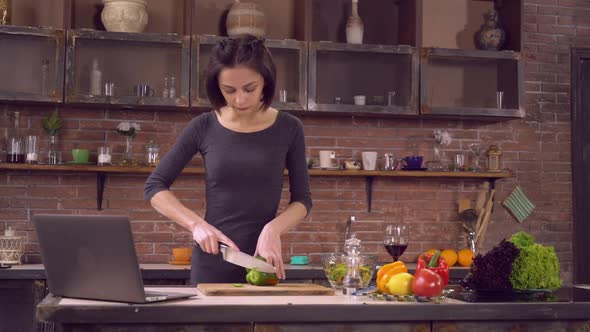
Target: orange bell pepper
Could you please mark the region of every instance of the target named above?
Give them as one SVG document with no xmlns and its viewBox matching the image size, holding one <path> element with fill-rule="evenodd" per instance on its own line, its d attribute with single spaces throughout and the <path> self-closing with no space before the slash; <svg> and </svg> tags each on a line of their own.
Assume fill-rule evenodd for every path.
<svg viewBox="0 0 590 332">
<path fill-rule="evenodd" d="M 378 271 L 377 274 L 376 279 L 380 279 L 387 271 L 395 267 L 400 266 L 404 266 L 404 263 L 400 261 L 397 261 L 383 265 Z"/>
<path fill-rule="evenodd" d="M 403 263 L 398 261 L 397 263 L 402 263 L 400 264 L 391 265 L 395 263 L 388 264 L 382 267 L 378 272 L 377 279 L 376 278 L 377 288 L 382 292 L 388 294 L 390 293 L 388 288 L 386 286 L 391 277 L 399 273 L 406 272 L 408 271 L 407 267 Z M 386 266 L 388 267 L 383 270 Z"/>
</svg>

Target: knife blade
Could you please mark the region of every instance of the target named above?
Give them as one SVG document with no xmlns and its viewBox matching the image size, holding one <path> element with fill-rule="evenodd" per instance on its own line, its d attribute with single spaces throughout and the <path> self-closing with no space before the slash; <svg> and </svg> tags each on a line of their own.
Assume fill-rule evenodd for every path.
<svg viewBox="0 0 590 332">
<path fill-rule="evenodd" d="M 221 244 L 219 246 L 224 260 L 230 263 L 247 268 L 252 269 L 256 269 L 257 271 L 269 273 L 276 273 L 277 271 L 275 267 L 270 264 L 245 253 L 235 250 L 225 245 Z"/>
</svg>

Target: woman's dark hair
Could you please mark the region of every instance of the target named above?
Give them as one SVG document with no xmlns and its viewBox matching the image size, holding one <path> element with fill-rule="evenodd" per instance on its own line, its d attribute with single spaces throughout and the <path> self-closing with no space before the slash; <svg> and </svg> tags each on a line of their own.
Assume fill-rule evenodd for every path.
<svg viewBox="0 0 590 332">
<path fill-rule="evenodd" d="M 219 75 L 222 70 L 226 68 L 232 68 L 239 65 L 243 65 L 259 73 L 264 78 L 264 86 L 262 92 L 262 109 L 266 110 L 271 105 L 274 98 L 276 79 L 276 68 L 269 51 L 264 44 L 264 40 L 259 38 L 248 35 L 237 37 L 223 39 L 213 48 L 208 67 L 206 86 L 206 91 L 210 102 L 216 111 L 227 105 L 227 103 L 219 87 Z"/>
</svg>

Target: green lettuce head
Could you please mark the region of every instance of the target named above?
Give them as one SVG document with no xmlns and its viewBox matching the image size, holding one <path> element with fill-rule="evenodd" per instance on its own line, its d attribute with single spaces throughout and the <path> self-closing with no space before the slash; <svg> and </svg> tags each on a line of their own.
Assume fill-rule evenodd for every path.
<svg viewBox="0 0 590 332">
<path fill-rule="evenodd" d="M 508 241 L 504 240 L 484 255 L 479 254 L 475 257 L 469 273 L 460 283 L 464 287 L 470 289 L 491 289 L 498 290 L 521 289 L 548 289 L 555 290 L 563 284 L 559 276 L 560 270 L 559 262 L 553 246 L 546 246 L 536 243 L 533 236 L 524 232 L 517 232 Z"/>
<path fill-rule="evenodd" d="M 553 246 L 544 246 L 534 242 L 534 237 L 524 232 L 518 232 L 512 236 L 510 240 L 514 245 L 520 249 L 520 253 L 512 265 L 512 272 L 510 276 L 510 282 L 515 289 L 557 289 L 562 285 L 562 281 L 559 276 L 560 268 L 559 262 Z"/>
</svg>

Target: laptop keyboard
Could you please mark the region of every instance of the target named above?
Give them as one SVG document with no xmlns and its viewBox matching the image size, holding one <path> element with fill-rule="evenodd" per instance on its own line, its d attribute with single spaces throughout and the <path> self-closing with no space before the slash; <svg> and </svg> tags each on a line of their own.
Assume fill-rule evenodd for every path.
<svg viewBox="0 0 590 332">
<path fill-rule="evenodd" d="M 146 292 L 146 302 L 152 302 L 171 299 L 180 299 L 193 297 L 195 295 L 180 293 L 179 293 L 157 292 L 151 291 L 153 292 Z"/>
<path fill-rule="evenodd" d="M 169 296 L 168 294 L 162 293 L 157 293 L 151 292 L 153 293 L 146 293 L 146 301 L 148 302 L 152 302 L 166 300 Z"/>
</svg>

